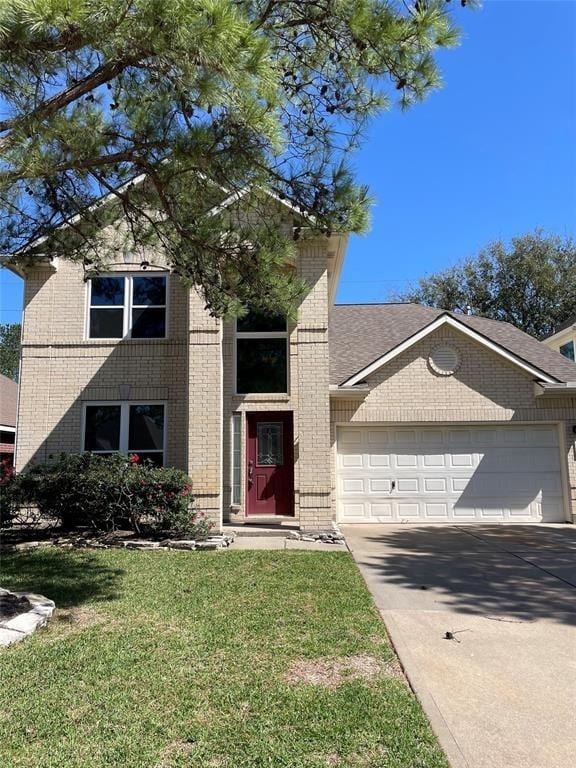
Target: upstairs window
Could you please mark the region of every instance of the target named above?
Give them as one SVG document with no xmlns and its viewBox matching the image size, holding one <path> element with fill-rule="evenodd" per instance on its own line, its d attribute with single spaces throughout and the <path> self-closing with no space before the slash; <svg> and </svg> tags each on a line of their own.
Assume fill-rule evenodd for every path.
<svg viewBox="0 0 576 768">
<path fill-rule="evenodd" d="M 288 384 L 288 337 L 286 320 L 282 315 L 255 312 L 251 312 L 237 320 L 236 341 L 236 390 L 238 394 L 259 393 L 286 393 Z"/>
<path fill-rule="evenodd" d="M 165 408 L 163 404 L 153 403 L 89 403 L 85 405 L 83 445 L 83 450 L 104 455 L 120 452 L 132 455 L 137 454 L 140 461 L 149 459 L 158 466 L 162 466 L 164 462 Z"/>
<path fill-rule="evenodd" d="M 166 337 L 167 275 L 143 275 L 139 273 L 131 275 L 112 275 L 93 278 L 89 281 L 89 308 L 88 337 L 94 339 L 115 339 L 130 338 L 137 339 Z"/>
<path fill-rule="evenodd" d="M 570 341 L 560 346 L 559 350 L 562 355 L 571 361 L 575 361 L 574 341 Z"/>
</svg>

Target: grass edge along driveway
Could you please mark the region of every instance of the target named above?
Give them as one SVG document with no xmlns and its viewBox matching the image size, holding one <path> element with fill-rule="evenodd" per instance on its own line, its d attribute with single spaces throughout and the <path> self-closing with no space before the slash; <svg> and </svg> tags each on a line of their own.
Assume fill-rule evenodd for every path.
<svg viewBox="0 0 576 768">
<path fill-rule="evenodd" d="M 289 552 L 222 552 L 212 553 L 63 550 L 48 548 L 1 556 L 0 584 L 9 588 L 37 591 L 55 600 L 58 609 L 48 627 L 19 645 L 0 651 L 0 764 L 5 768 L 197 768 L 348 768 L 446 768 L 446 762 L 418 702 L 403 679 L 380 618 L 351 556 L 341 553 Z"/>
</svg>

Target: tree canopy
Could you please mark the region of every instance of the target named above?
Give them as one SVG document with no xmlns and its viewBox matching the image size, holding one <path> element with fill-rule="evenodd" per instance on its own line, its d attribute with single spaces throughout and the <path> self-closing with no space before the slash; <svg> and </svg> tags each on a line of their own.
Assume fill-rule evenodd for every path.
<svg viewBox="0 0 576 768">
<path fill-rule="evenodd" d="M 282 269 L 294 245 L 277 222 L 260 215 L 237 218 L 234 234 L 229 225 L 235 207 L 263 205 L 258 191 L 266 189 L 308 216 L 294 237 L 340 230 L 361 231 L 367 226 L 368 190 L 355 182 L 344 161 L 360 141 L 368 119 L 395 101 L 406 108 L 440 85 L 435 51 L 458 43 L 454 6 L 476 5 L 477 0 L 450 3 L 443 0 L 217 0 L 0 0 L 0 149 L 0 247 L 3 253 L 20 253 L 48 231 L 55 234 L 41 246 L 52 254 L 85 262 L 89 269 L 98 269 L 110 255 L 100 230 L 122 217 L 129 225 L 122 231 L 128 249 L 142 254 L 147 246 L 162 246 L 175 270 L 190 284 L 200 285 L 209 308 L 218 315 L 236 312 L 246 303 L 288 309 L 304 289 L 291 270 Z M 108 204 L 93 205 L 107 195 Z M 227 200 L 225 212 L 217 206 Z"/>
<path fill-rule="evenodd" d="M 420 279 L 418 285 L 399 296 L 402 300 L 462 313 L 468 312 L 496 320 L 507 321 L 524 331 L 539 338 L 553 332 L 558 326 L 576 315 L 576 245 L 572 238 L 548 235 L 538 230 L 512 239 L 510 245 L 498 240 L 489 244 L 476 255 L 450 268 Z"/>
<path fill-rule="evenodd" d="M 0 373 L 16 381 L 18 380 L 19 369 L 21 328 L 20 324 L 14 323 L 10 324 L 0 324 Z"/>
</svg>

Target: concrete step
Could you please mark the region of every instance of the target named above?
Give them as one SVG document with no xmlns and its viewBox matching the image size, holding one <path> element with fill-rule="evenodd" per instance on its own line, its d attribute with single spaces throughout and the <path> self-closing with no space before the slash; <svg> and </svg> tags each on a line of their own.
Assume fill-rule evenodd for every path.
<svg viewBox="0 0 576 768">
<path fill-rule="evenodd" d="M 299 531 L 299 526 L 293 523 L 290 525 L 258 525 L 254 524 L 232 525 L 224 525 L 222 529 L 222 533 L 233 533 L 238 537 L 275 537 L 284 538 L 292 531 Z"/>
</svg>

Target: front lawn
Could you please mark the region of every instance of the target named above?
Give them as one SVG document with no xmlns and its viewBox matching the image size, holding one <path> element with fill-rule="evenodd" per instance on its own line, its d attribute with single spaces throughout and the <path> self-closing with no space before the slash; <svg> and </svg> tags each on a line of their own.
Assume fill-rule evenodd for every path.
<svg viewBox="0 0 576 768">
<path fill-rule="evenodd" d="M 228 552 L 216 553 L 101 551 L 68 551 L 46 548 L 1 557 L 0 584 L 6 588 L 35 590 L 55 600 L 58 608 L 48 628 L 17 646 L 0 651 L 0 765 L 4 768 L 100 768 L 108 765 L 126 768 L 345 768 L 445 768 L 447 764 L 413 694 L 402 679 L 378 614 L 350 556 L 339 553 L 287 552 Z"/>
</svg>

